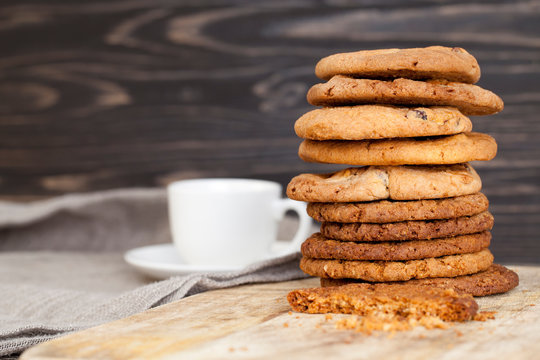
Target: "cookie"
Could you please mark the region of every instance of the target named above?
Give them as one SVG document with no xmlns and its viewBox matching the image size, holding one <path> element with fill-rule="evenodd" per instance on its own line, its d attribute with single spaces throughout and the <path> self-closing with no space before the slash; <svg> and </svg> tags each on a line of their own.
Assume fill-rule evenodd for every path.
<svg viewBox="0 0 540 360">
<path fill-rule="evenodd" d="M 460 235 L 471 234 L 489 230 L 493 227 L 494 221 L 493 217 L 488 211 L 471 216 L 466 216 L 457 218 L 425 221 L 426 220 L 408 221 L 378 224 L 376 223 L 353 223 L 323 222 L 321 226 L 321 233 L 324 237 L 336 240 L 365 242 L 368 241 L 401 241 L 421 239 L 432 239 Z"/>
<path fill-rule="evenodd" d="M 301 251 L 306 258 L 319 259 L 354 260 L 370 260 L 395 261 L 414 260 L 452 255 L 472 253 L 478 252 L 488 247 L 491 239 L 491 235 L 489 231 L 479 233 L 426 240 L 395 241 L 389 242 L 355 242 L 334 240 L 324 237 L 321 233 L 316 233 L 311 236 L 302 244 Z"/>
<path fill-rule="evenodd" d="M 300 262 L 300 268 L 307 274 L 323 278 L 349 278 L 360 279 L 372 282 L 403 281 L 413 279 L 418 279 L 432 277 L 452 277 L 471 274 L 488 269 L 493 261 L 493 256 L 487 248 L 475 253 L 452 255 L 435 258 L 428 258 L 419 260 L 397 261 L 365 261 L 331 260 L 315 259 L 303 257 Z"/>
<path fill-rule="evenodd" d="M 288 197 L 295 200 L 310 202 L 347 202 L 370 201 L 386 199 L 403 200 L 436 199 L 477 193 L 481 188 L 481 181 L 479 176 L 469 164 L 457 164 L 449 166 L 374 166 L 354 168 L 349 168 L 330 174 L 301 174 L 293 178 L 288 185 L 287 190 Z"/>
<path fill-rule="evenodd" d="M 475 132 L 446 136 L 422 138 L 404 138 L 369 140 L 349 141 L 332 140 L 328 141 L 304 140 L 300 145 L 298 154 L 303 161 L 310 162 L 357 165 L 422 165 L 455 164 L 473 161 L 487 161 L 493 159 L 497 152 L 497 144 L 490 135 Z"/>
<path fill-rule="evenodd" d="M 351 78 L 346 76 L 336 75 L 327 82 L 312 86 L 307 93 L 307 99 L 310 104 L 318 106 L 332 106 L 370 104 L 381 104 L 423 106 L 450 106 L 458 108 L 464 115 L 487 115 L 496 113 L 502 110 L 504 106 L 503 101 L 496 94 L 475 85 L 439 80 L 419 81 L 400 78 L 390 81 Z"/>
<path fill-rule="evenodd" d="M 444 321 L 464 321 L 472 319 L 478 310 L 478 306 L 473 297 L 467 294 L 459 294 L 453 290 L 447 290 L 417 285 L 389 284 L 352 284 L 336 287 L 302 289 L 292 290 L 286 298 L 294 311 L 313 314 L 336 313 L 354 314 L 364 316 L 384 316 L 388 321 L 388 318 L 405 318 L 418 320 L 424 317 L 437 317 Z"/>
<path fill-rule="evenodd" d="M 514 272 L 499 264 L 493 264 L 486 270 L 475 274 L 462 276 L 450 277 L 415 279 L 403 282 L 398 282 L 394 284 L 424 285 L 446 289 L 452 289 L 459 293 L 471 294 L 473 296 L 483 296 L 504 293 L 518 286 L 519 282 L 519 276 Z M 344 285 L 354 282 L 361 282 L 361 280 L 351 279 L 339 279 L 321 278 L 320 281 L 323 287 Z"/>
<path fill-rule="evenodd" d="M 295 132 L 300 138 L 315 140 L 357 140 L 448 135 L 472 131 L 472 124 L 469 118 L 460 113 L 456 108 L 447 107 L 417 108 L 410 108 L 376 105 L 358 105 L 317 109 L 309 112 L 300 117 L 295 124 Z"/>
<path fill-rule="evenodd" d="M 391 49 L 369 50 L 335 54 L 321 59 L 317 64 L 315 70 L 316 75 L 325 81 L 336 75 L 345 75 L 363 78 L 395 78 L 399 77 L 413 79 L 439 79 L 467 83 L 476 83 L 480 77 L 480 68 L 475 58 L 462 48 L 454 47 L 431 46 L 425 48 Z"/>
<path fill-rule="evenodd" d="M 486 196 L 480 192 L 475 194 L 467 195 L 443 199 L 425 200 L 401 201 L 394 201 L 384 200 L 368 202 L 342 203 L 336 203 L 314 202 L 308 204 L 307 209 L 308 215 L 320 222 L 326 221 L 331 222 L 351 223 L 355 222 L 376 223 L 385 223 L 420 220 L 450 219 L 465 216 L 471 216 L 486 211 L 489 206 L 489 202 Z"/>
<path fill-rule="evenodd" d="M 334 240 L 325 237 L 319 233 L 314 234 L 302 244 L 302 253 L 306 258 L 323 259 L 350 260 L 376 260 L 393 261 L 412 260 L 444 256 L 477 252 L 488 247 L 491 239 L 491 235 L 488 231 L 479 233 L 434 239 L 430 240 L 418 240 L 383 242 L 355 242 Z"/>
</svg>

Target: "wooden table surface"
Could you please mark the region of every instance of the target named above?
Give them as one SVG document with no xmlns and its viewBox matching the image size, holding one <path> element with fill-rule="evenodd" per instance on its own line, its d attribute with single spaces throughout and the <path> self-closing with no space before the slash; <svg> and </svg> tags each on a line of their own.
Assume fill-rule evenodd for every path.
<svg viewBox="0 0 540 360">
<path fill-rule="evenodd" d="M 497 311 L 495 320 L 457 324 L 445 330 L 417 328 L 412 331 L 399 333 L 389 337 L 387 333 L 368 336 L 353 331 L 335 329 L 335 321 L 344 316 L 335 315 L 330 321 L 325 321 L 325 315 L 291 313 L 285 295 L 294 288 L 317 286 L 319 281 L 313 278 L 304 280 L 270 284 L 257 284 L 203 293 L 117 321 L 73 334 L 36 346 L 23 353 L 22 360 L 83 359 L 255 359 L 259 358 L 280 359 L 462 359 L 538 359 L 540 349 L 540 267 L 513 266 L 520 276 L 520 285 L 507 294 L 477 298 L 481 310 Z"/>
<path fill-rule="evenodd" d="M 483 179 L 483 190 L 489 197 L 496 220 L 492 249 L 500 263 L 540 263 L 540 87 L 540 2 L 536 0 L 473 2 L 459 0 L 423 1 L 300 1 L 247 2 L 238 0 L 201 1 L 136 0 L 87 1 L 77 0 L 3 0 L 0 11 L 0 198 L 23 199 L 110 188 L 163 185 L 172 179 L 225 176 L 265 178 L 285 183 L 300 172 L 329 171 L 337 167 L 304 163 L 296 156 L 299 140 L 293 132 L 293 122 L 303 113 L 313 108 L 304 100 L 307 89 L 318 81 L 312 72 L 317 59 L 332 53 L 362 49 L 440 45 L 465 47 L 477 58 L 483 71 L 479 85 L 502 96 L 506 109 L 498 115 L 473 118 L 474 130 L 491 134 L 499 143 L 499 153 L 493 161 L 474 164 Z"/>
</svg>

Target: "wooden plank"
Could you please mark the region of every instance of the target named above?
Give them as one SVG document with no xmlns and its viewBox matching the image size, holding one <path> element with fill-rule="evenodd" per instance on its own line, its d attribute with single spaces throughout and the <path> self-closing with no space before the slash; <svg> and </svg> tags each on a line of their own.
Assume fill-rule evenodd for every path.
<svg viewBox="0 0 540 360">
<path fill-rule="evenodd" d="M 343 316 L 336 316 L 330 321 L 325 321 L 325 315 L 288 314 L 289 308 L 285 297 L 290 290 L 300 287 L 318 286 L 318 279 L 311 279 L 273 284 L 251 285 L 199 294 L 128 318 L 76 333 L 31 348 L 23 354 L 22 360 L 59 359 L 75 358 L 126 359 L 134 358 L 157 359 L 188 358 L 193 359 L 281 358 L 296 359 L 338 357 L 344 359 L 371 359 L 375 358 L 396 359 L 460 359 L 465 356 L 469 359 L 504 358 L 519 359 L 534 358 L 540 350 L 540 285 L 537 280 L 540 275 L 540 267 L 513 267 L 520 275 L 521 286 L 506 294 L 477 299 L 482 310 L 497 311 L 496 319 L 485 322 L 470 322 L 456 325 L 446 330 L 427 330 L 420 328 L 388 338 L 386 334 L 371 336 L 335 328 L 335 321 Z"/>
</svg>

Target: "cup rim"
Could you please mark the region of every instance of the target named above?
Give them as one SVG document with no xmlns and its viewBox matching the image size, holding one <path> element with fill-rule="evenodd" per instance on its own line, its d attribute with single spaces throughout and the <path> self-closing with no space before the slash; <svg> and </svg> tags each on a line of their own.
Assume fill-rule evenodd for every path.
<svg viewBox="0 0 540 360">
<path fill-rule="evenodd" d="M 276 190 L 281 191 L 282 187 L 280 183 L 268 180 L 244 178 L 197 178 L 195 179 L 190 179 L 174 181 L 168 184 L 167 188 L 169 192 L 179 192 L 186 191 L 191 193 L 195 191 L 203 191 L 206 193 L 216 193 L 253 192 L 275 191 Z"/>
</svg>

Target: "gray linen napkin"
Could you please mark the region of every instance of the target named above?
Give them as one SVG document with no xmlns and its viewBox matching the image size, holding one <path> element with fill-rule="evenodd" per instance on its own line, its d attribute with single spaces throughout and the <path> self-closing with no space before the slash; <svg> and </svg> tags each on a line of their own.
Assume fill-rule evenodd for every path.
<svg viewBox="0 0 540 360">
<path fill-rule="evenodd" d="M 166 199 L 163 189 L 136 189 L 81 195 L 74 195 L 25 205 L 0 202 L 0 249 L 4 251 L 20 251 L 0 253 L 0 356 L 19 353 L 30 346 L 62 335 L 124 317 L 204 291 L 257 282 L 283 281 L 306 277 L 298 268 L 299 253 L 254 264 L 238 272 L 193 274 L 152 283 L 128 290 L 127 282 L 134 286 L 149 282 L 126 266 L 118 254 L 81 253 L 81 251 L 110 250 L 123 250 L 145 244 L 170 241 L 166 212 Z M 77 250 L 77 252 L 19 252 L 27 249 Z"/>
<path fill-rule="evenodd" d="M 24 250 L 96 251 L 100 252 L 121 251 L 145 245 L 170 242 L 171 238 L 168 221 L 166 190 L 157 189 L 133 189 L 115 190 L 84 194 L 75 194 L 24 204 L 0 201 L 0 250 Z"/>
</svg>

